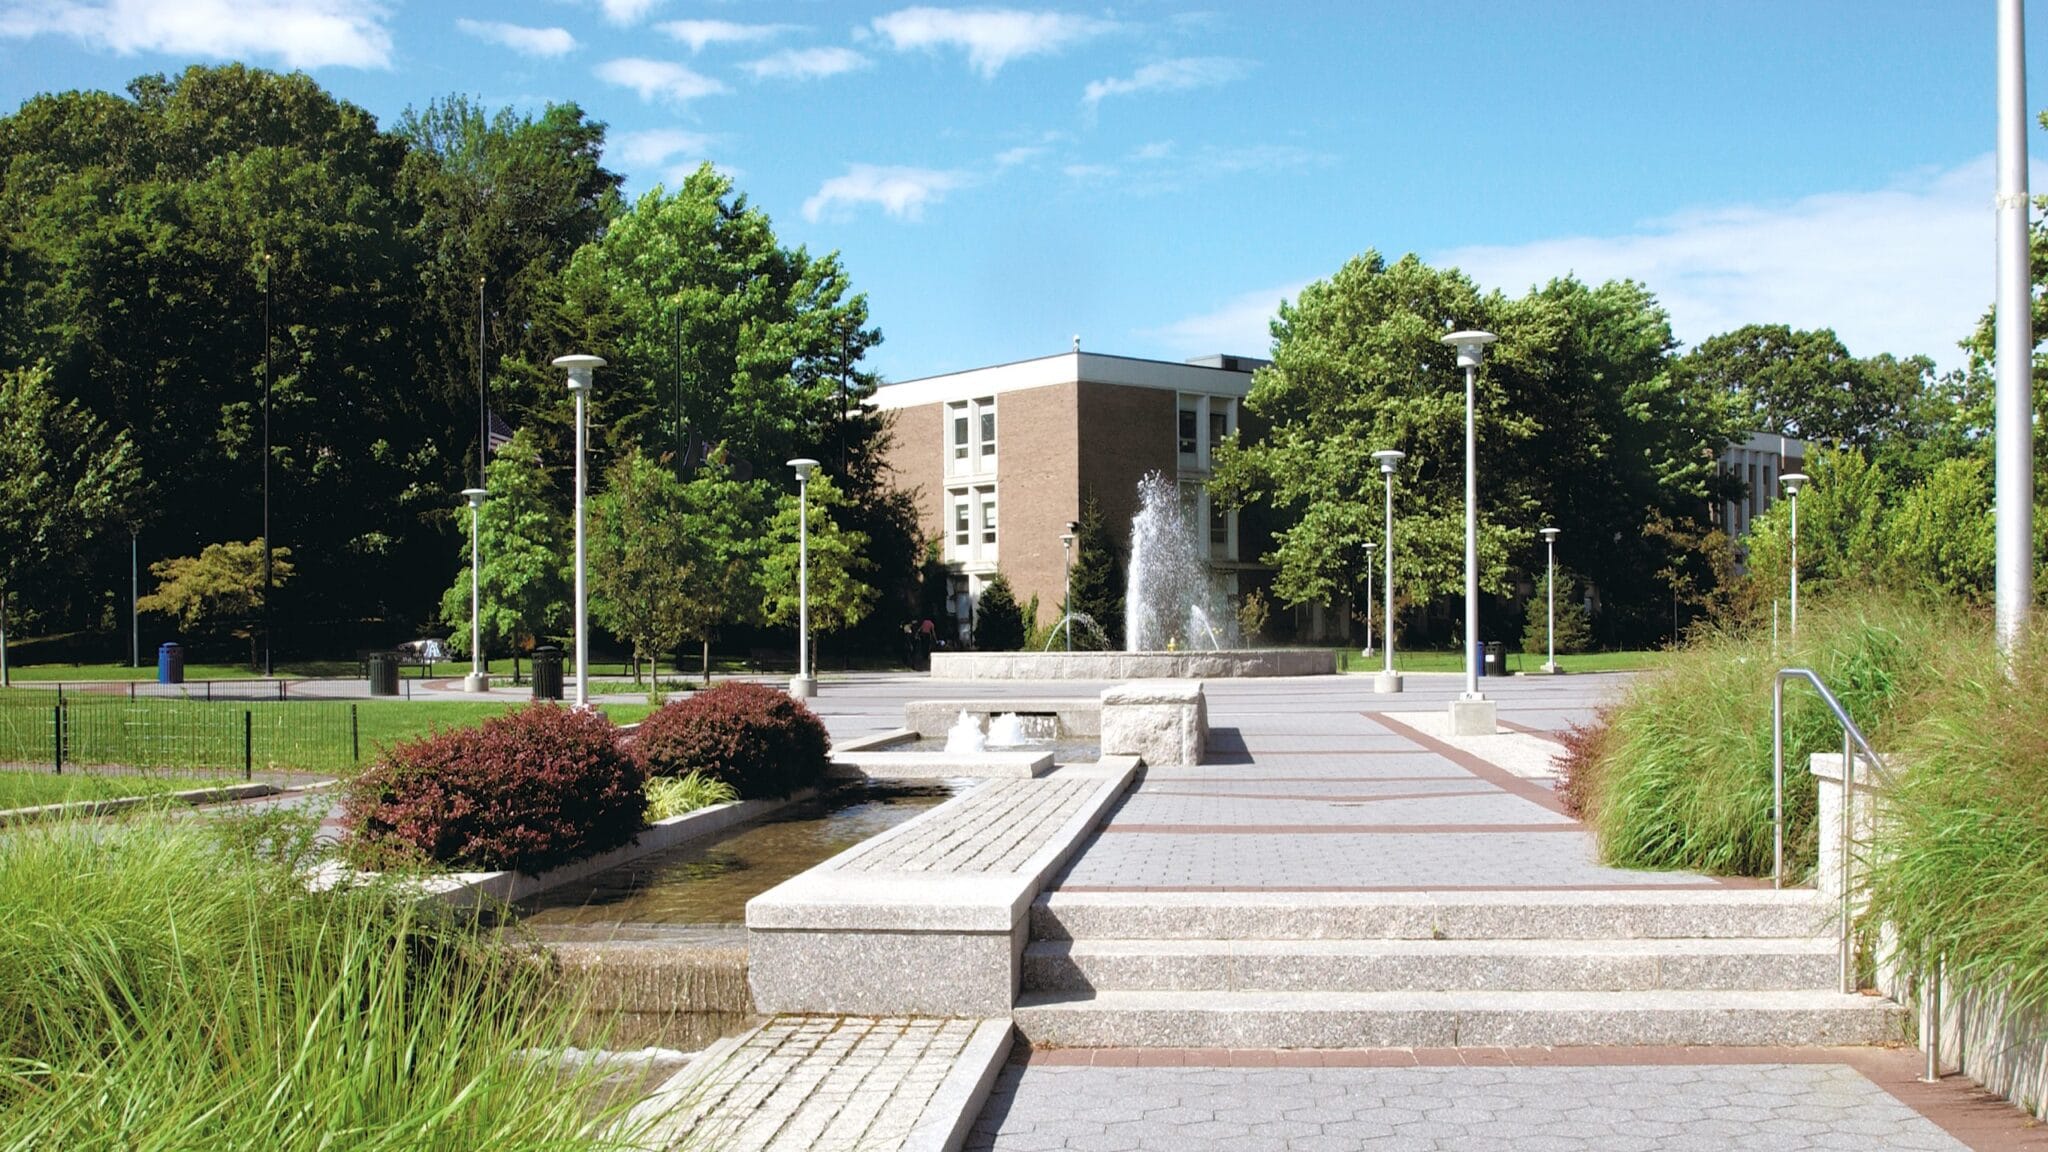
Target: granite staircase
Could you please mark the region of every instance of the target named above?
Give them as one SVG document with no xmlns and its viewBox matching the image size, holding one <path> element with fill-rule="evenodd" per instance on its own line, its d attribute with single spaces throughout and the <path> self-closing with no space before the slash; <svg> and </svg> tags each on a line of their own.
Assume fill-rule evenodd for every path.
<svg viewBox="0 0 2048 1152">
<path fill-rule="evenodd" d="M 1900 1042 L 1904 1012 L 1883 997 L 1841 994 L 1831 907 L 1813 890 L 1649 890 L 1348 893 L 1046 893 L 1033 904 L 1015 1021 L 1022 1037 L 1042 1047 L 1311 1048 L 1640 1045 L 1868 1045 Z"/>
</svg>

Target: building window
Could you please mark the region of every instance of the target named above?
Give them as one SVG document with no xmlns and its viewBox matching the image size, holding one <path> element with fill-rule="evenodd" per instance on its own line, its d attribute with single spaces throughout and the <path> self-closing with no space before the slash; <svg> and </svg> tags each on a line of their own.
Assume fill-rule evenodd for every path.
<svg viewBox="0 0 2048 1152">
<path fill-rule="evenodd" d="M 983 490 L 981 494 L 981 515 L 982 522 L 981 543 L 990 547 L 996 544 L 997 521 L 996 498 L 993 490 Z"/>
<path fill-rule="evenodd" d="M 1212 410 L 1209 414 L 1209 446 L 1212 456 L 1217 446 L 1229 437 L 1229 415 L 1225 412 Z"/>
<path fill-rule="evenodd" d="M 954 524 L 953 541 L 956 550 L 956 554 L 964 558 L 970 546 L 970 518 L 968 497 L 965 493 L 954 495 Z"/>
<path fill-rule="evenodd" d="M 996 418 L 993 406 L 994 400 L 991 398 L 981 402 L 979 416 L 980 446 L 980 455 L 985 462 L 995 456 L 996 446 Z"/>
<path fill-rule="evenodd" d="M 1192 456 L 1197 453 L 1197 413 L 1192 409 L 1182 408 L 1178 414 L 1178 450 L 1181 455 Z"/>
<path fill-rule="evenodd" d="M 1220 553 L 1227 549 L 1229 537 L 1229 513 L 1221 504 L 1212 498 L 1210 502 L 1209 535 L 1212 551 Z"/>
<path fill-rule="evenodd" d="M 968 459 L 969 449 L 969 417 L 967 413 L 967 407 L 964 403 L 951 405 L 952 419 L 952 458 L 957 462 L 964 462 Z"/>
</svg>

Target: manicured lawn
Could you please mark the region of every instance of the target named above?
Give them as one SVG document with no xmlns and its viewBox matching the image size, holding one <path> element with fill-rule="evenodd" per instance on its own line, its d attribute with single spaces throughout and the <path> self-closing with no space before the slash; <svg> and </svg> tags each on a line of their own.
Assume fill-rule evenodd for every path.
<svg viewBox="0 0 2048 1152">
<path fill-rule="evenodd" d="M 0 770 L 0 810 L 75 801 L 161 795 L 177 791 L 239 783 L 239 778 L 177 774 L 172 775 L 104 774 L 71 771 L 58 776 L 48 772 Z"/>
<path fill-rule="evenodd" d="M 1670 654 L 1664 650 L 1631 651 L 1560 654 L 1557 664 L 1567 672 L 1591 672 L 1633 670 L 1659 667 Z M 1396 649 L 1396 669 L 1405 672 L 1461 672 L 1464 666 L 1462 654 L 1454 651 L 1427 651 L 1407 652 Z M 1363 657 L 1358 649 L 1340 649 L 1340 671 L 1369 674 L 1383 669 L 1384 656 L 1377 652 L 1371 658 Z M 1505 656 L 1509 673 L 1520 671 L 1536 672 L 1544 661 L 1542 655 L 1510 652 Z"/>
</svg>

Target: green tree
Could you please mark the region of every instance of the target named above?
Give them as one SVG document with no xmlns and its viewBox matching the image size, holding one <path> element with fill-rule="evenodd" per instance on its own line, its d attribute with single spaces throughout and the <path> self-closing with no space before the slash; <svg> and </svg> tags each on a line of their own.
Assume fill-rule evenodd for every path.
<svg viewBox="0 0 2048 1152">
<path fill-rule="evenodd" d="M 689 551 L 680 583 L 684 609 L 685 635 L 699 639 L 703 683 L 710 685 L 710 642 L 722 627 L 752 623 L 759 618 L 761 601 L 760 580 L 765 543 L 760 528 L 772 499 L 768 485 L 762 481 L 739 481 L 723 468 L 704 468 L 681 486 L 683 527 Z"/>
<path fill-rule="evenodd" d="M 1783 324 L 1753 324 L 1704 340 L 1681 360 L 1681 371 L 1737 399 L 1753 429 L 1829 444 L 1869 448 L 1918 436 L 1925 411 L 1921 396 L 1933 387 L 1933 362 L 1922 355 L 1901 361 L 1888 354 L 1867 358 L 1854 357 L 1831 329 L 1795 330 Z"/>
<path fill-rule="evenodd" d="M 481 563 L 479 625 L 485 651 L 510 649 L 517 677 L 519 654 L 532 648 L 538 637 L 561 628 L 567 616 L 571 576 L 571 540 L 568 522 L 538 454 L 538 439 L 530 428 L 520 428 L 492 460 L 487 473 L 489 495 L 479 512 L 478 534 Z M 471 588 L 466 537 L 460 550 L 464 565 L 441 599 L 441 620 L 451 628 L 451 645 L 458 654 L 468 654 Z M 467 509 L 459 513 L 466 523 Z"/>
<path fill-rule="evenodd" d="M 634 449 L 618 459 L 607 472 L 606 490 L 593 501 L 589 556 L 593 612 L 599 622 L 633 647 L 636 684 L 641 660 L 657 661 L 660 653 L 676 651 L 691 627 L 690 605 L 685 594 L 691 546 L 684 526 L 682 486 L 668 469 Z"/>
<path fill-rule="evenodd" d="M 49 388 L 45 369 L 36 369 L 0 371 L 0 685 L 8 684 L 7 637 L 9 602 L 15 595 L 75 578 L 93 540 L 132 516 L 142 489 L 134 447 L 126 432 L 112 433 L 75 400 L 60 402 Z"/>
<path fill-rule="evenodd" d="M 258 667 L 254 621 L 263 606 L 265 583 L 263 542 L 259 540 L 207 544 L 198 556 L 177 557 L 153 563 L 150 570 L 160 580 L 156 591 L 137 600 L 138 610 L 167 614 L 183 629 L 227 628 L 250 641 L 250 667 Z M 288 546 L 272 548 L 272 583 L 279 588 L 287 584 L 295 572 Z"/>
<path fill-rule="evenodd" d="M 1083 614 L 1094 620 L 1114 648 L 1123 646 L 1126 580 L 1118 541 L 1106 524 L 1096 497 L 1091 493 L 1083 501 L 1071 574 L 1072 603 L 1063 606 L 1063 613 Z M 1077 650 L 1092 647 L 1096 642 L 1090 630 L 1079 629 L 1074 632 L 1074 643 Z"/>
<path fill-rule="evenodd" d="M 998 571 L 984 587 L 977 603 L 973 629 L 973 642 L 976 649 L 983 651 L 1015 651 L 1023 647 L 1027 629 L 1023 611 L 1005 577 Z"/>
<path fill-rule="evenodd" d="M 867 539 L 863 533 L 840 527 L 834 516 L 845 508 L 845 501 L 834 481 L 820 470 L 811 474 L 808 486 L 808 516 L 803 519 L 807 535 L 809 620 L 813 639 L 858 625 L 877 601 L 877 590 L 862 578 L 872 567 L 866 556 Z M 779 497 L 768 530 L 769 547 L 762 563 L 762 612 L 765 624 L 794 627 L 799 612 L 799 581 L 798 494 L 786 492 Z"/>
<path fill-rule="evenodd" d="M 1888 478 L 1859 449 L 1813 449 L 1805 467 L 1813 480 L 1798 494 L 1798 561 L 1802 597 L 1824 594 L 1831 585 L 1861 585 L 1872 580 L 1887 553 L 1888 538 L 1885 529 Z M 1747 537 L 1747 565 L 1755 613 L 1767 613 L 1770 601 L 1789 597 L 1792 499 L 1780 499 L 1752 522 Z"/>
<path fill-rule="evenodd" d="M 1560 653 L 1574 653 L 1586 651 L 1591 643 L 1591 632 L 1582 592 L 1575 577 L 1568 569 L 1560 567 L 1556 570 L 1555 633 L 1555 650 Z M 1550 578 L 1548 569 L 1537 579 L 1534 593 L 1527 604 L 1527 615 L 1522 640 L 1523 652 L 1533 654 L 1548 654 L 1551 637 L 1551 618 L 1549 611 Z"/>
<path fill-rule="evenodd" d="M 1991 603 L 1995 589 L 1995 535 L 1993 513 L 1993 489 L 1990 462 L 1980 454 L 1943 461 L 1899 499 L 1885 527 L 1892 574 L 1912 580 L 1924 591 L 1977 604 Z M 2036 510 L 2036 523 L 2042 523 L 2040 510 Z"/>
</svg>

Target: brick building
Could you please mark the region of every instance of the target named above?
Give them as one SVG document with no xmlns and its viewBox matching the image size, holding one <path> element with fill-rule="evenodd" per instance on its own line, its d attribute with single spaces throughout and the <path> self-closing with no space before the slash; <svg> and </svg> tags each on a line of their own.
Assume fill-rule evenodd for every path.
<svg viewBox="0 0 2048 1152">
<path fill-rule="evenodd" d="M 1253 369 L 1266 361 L 1221 355 L 1178 363 L 1078 351 L 892 384 L 879 389 L 870 403 L 893 414 L 894 441 L 889 460 L 900 486 L 916 494 L 920 524 L 931 539 L 941 541 L 949 578 L 948 604 L 963 635 L 982 589 L 1000 567 L 1022 602 L 1039 597 L 1042 624 L 1052 623 L 1064 594 L 1063 532 L 1079 517 L 1085 495 L 1096 498 L 1106 521 L 1120 537 L 1136 509 L 1136 484 L 1152 470 L 1178 479 L 1206 535 L 1212 569 L 1233 594 L 1243 576 L 1262 569 L 1254 562 L 1266 544 L 1235 512 L 1213 507 L 1203 485 L 1209 474 L 1212 444 L 1238 431 Z"/>
</svg>

